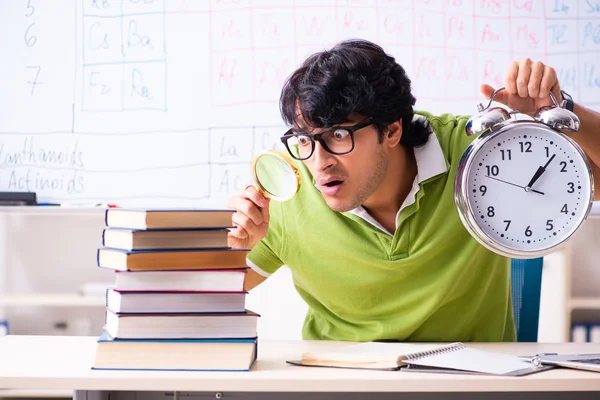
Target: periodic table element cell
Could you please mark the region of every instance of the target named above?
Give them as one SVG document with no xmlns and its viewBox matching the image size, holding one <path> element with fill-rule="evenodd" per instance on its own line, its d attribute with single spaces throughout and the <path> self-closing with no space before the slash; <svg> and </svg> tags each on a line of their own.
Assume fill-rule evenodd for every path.
<svg viewBox="0 0 600 400">
<path fill-rule="evenodd" d="M 511 3 L 514 1 L 521 1 L 519 0 L 474 0 L 474 14 L 478 17 L 509 18 L 511 9 Z"/>
<path fill-rule="evenodd" d="M 248 104 L 254 99 L 254 90 L 252 50 L 240 50 L 236 51 L 212 53 L 211 58 L 210 88 L 211 102 L 212 106 L 218 107 L 239 104 Z"/>
<path fill-rule="evenodd" d="M 84 17 L 87 16 L 110 17 L 119 17 L 121 13 L 122 0 L 82 0 L 83 8 L 83 13 Z"/>
<path fill-rule="evenodd" d="M 600 103 L 600 52 L 582 53 L 579 58 L 580 68 L 580 99 L 576 99 L 584 104 L 587 103 L 597 105 Z"/>
<path fill-rule="evenodd" d="M 247 128 L 211 128 L 209 133 L 210 137 L 210 162 L 219 164 L 226 163 L 250 163 L 252 160 L 253 148 L 247 144 L 252 143 L 253 133 L 253 129 L 249 127 Z"/>
<path fill-rule="evenodd" d="M 546 19 L 546 46 L 548 54 L 573 53 L 577 52 L 579 47 L 578 38 L 578 24 L 576 19 Z"/>
<path fill-rule="evenodd" d="M 285 81 L 295 66 L 295 50 L 291 47 L 282 49 L 257 49 L 253 51 L 254 75 L 253 79 L 254 83 L 254 96 L 253 100 L 259 102 L 270 102 L 277 103 L 280 95 L 281 89 Z"/>
<path fill-rule="evenodd" d="M 82 39 L 83 45 L 83 63 L 88 64 L 113 63 L 122 61 L 121 38 L 121 21 L 120 17 L 86 17 L 83 18 L 83 35 Z"/>
<path fill-rule="evenodd" d="M 444 14 L 439 12 L 438 13 L 428 12 L 419 12 L 414 12 L 414 41 L 415 45 L 420 46 L 441 47 L 445 44 L 444 25 Z"/>
<path fill-rule="evenodd" d="M 166 63 L 163 61 L 151 62 L 129 63 L 124 64 L 123 73 L 123 104 L 125 110 L 149 110 L 166 111 L 167 107 L 166 100 Z"/>
<path fill-rule="evenodd" d="M 444 12 L 448 14 L 449 13 L 459 14 L 464 16 L 473 17 L 474 15 L 474 4 L 472 0 L 464 1 L 466 0 L 440 0 L 442 3 Z M 439 5 L 437 5 L 438 9 L 439 11 Z"/>
<path fill-rule="evenodd" d="M 473 54 L 471 50 L 457 49 L 447 49 L 445 53 L 444 62 L 445 96 L 443 97 L 447 100 L 458 100 L 469 99 L 479 94 L 478 89 L 479 85 L 474 83 L 476 74 L 476 67 L 473 62 Z"/>
<path fill-rule="evenodd" d="M 579 24 L 579 39 L 580 37 L 579 49 L 585 52 L 590 51 L 596 51 L 600 52 L 600 13 L 594 18 L 584 18 L 580 19 Z M 598 56 L 600 59 L 600 54 Z"/>
<path fill-rule="evenodd" d="M 513 61 L 512 56 L 508 53 L 503 53 L 483 51 L 478 51 L 475 56 L 476 71 L 477 73 L 474 80 L 477 84 L 488 84 L 495 88 L 503 87 L 504 85 L 505 68 Z"/>
<path fill-rule="evenodd" d="M 251 39 L 252 34 L 251 17 L 252 13 L 250 8 L 245 9 L 235 9 L 227 11 L 212 11 L 210 22 L 210 43 L 212 52 L 224 52 L 229 50 L 252 49 L 252 43 Z"/>
<path fill-rule="evenodd" d="M 376 42 L 378 38 L 377 17 L 377 8 L 372 4 L 364 4 L 371 1 L 362 2 L 357 2 L 352 6 L 343 6 L 344 2 L 340 2 L 336 10 L 337 18 L 337 23 L 340 39 L 353 38 L 360 38 Z"/>
<path fill-rule="evenodd" d="M 288 128 L 284 126 L 280 126 L 276 127 L 254 127 L 254 156 L 264 151 L 271 149 L 281 151 L 287 154 L 287 150 L 279 138 L 286 132 Z"/>
<path fill-rule="evenodd" d="M 600 17 L 600 0 L 584 0 L 577 9 L 578 13 L 578 17 L 583 18 L 587 18 Z M 568 0 L 563 0 L 561 1 L 565 2 Z"/>
<path fill-rule="evenodd" d="M 226 205 L 229 197 L 240 193 L 245 186 L 252 183 L 251 176 L 251 163 L 240 163 L 238 164 L 214 164 L 210 166 L 210 197 L 213 204 L 219 204 Z"/>
<path fill-rule="evenodd" d="M 415 49 L 414 69 L 412 79 L 415 97 L 421 100 L 425 100 L 440 99 L 444 97 L 445 65 L 444 58 L 444 52 L 437 48 L 427 47 Z"/>
<path fill-rule="evenodd" d="M 537 55 L 542 56 L 545 52 L 546 25 L 544 19 L 539 17 L 528 17 L 526 18 L 519 18 L 511 21 L 511 30 L 512 50 L 518 52 L 529 53 L 529 57 L 533 58 Z"/>
<path fill-rule="evenodd" d="M 83 111 L 121 111 L 123 106 L 122 64 L 106 64 L 104 65 L 92 65 L 83 67 L 82 86 L 82 98 L 81 105 Z"/>
<path fill-rule="evenodd" d="M 576 18 L 578 15 L 578 10 L 579 8 L 577 3 L 571 0 L 545 0 L 545 14 L 547 19 L 560 18 Z"/>
<path fill-rule="evenodd" d="M 488 50 L 504 52 L 509 52 L 511 48 L 511 37 L 509 29 L 510 25 L 508 22 L 508 18 L 499 18 L 475 17 L 475 45 L 478 50 Z"/>
<path fill-rule="evenodd" d="M 290 48 L 294 42 L 295 26 L 294 9 L 291 7 L 285 7 L 266 9 L 258 8 L 254 7 L 251 14 L 252 43 L 253 49 L 262 48 Z"/>
<path fill-rule="evenodd" d="M 338 40 L 337 29 L 337 16 L 335 11 L 335 7 L 324 7 L 318 9 L 318 13 L 315 9 L 296 7 L 296 44 L 299 46 L 316 45 L 323 49 L 327 42 L 334 42 Z"/>
<path fill-rule="evenodd" d="M 256 5 L 256 1 L 246 0 L 207 0 L 206 2 L 210 3 L 210 7 L 212 11 L 225 11 L 246 10 L 250 9 L 254 5 Z M 193 2 L 196 3 L 196 1 Z"/>
<path fill-rule="evenodd" d="M 510 15 L 512 19 L 517 19 L 521 17 L 534 18 L 539 18 L 543 17 L 545 12 L 548 6 L 544 4 L 544 0 L 512 0 L 510 10 Z M 558 1 L 554 0 L 551 2 L 554 3 Z"/>
<path fill-rule="evenodd" d="M 378 24 L 377 22 L 379 43 L 386 48 L 390 45 L 412 44 L 414 36 L 413 21 L 413 16 L 411 11 L 409 10 L 398 9 L 393 7 L 380 7 L 378 13 Z"/>
<path fill-rule="evenodd" d="M 163 13 L 165 10 L 165 0 L 122 0 L 122 11 L 123 15 L 144 14 L 159 13 Z"/>
<path fill-rule="evenodd" d="M 548 65 L 555 69 L 561 89 L 574 96 L 575 100 L 578 101 L 577 97 L 579 90 L 580 75 L 578 61 L 578 57 L 569 57 L 562 54 L 549 54 L 546 60 Z"/>
<path fill-rule="evenodd" d="M 444 35 L 445 45 L 450 48 L 454 48 L 473 49 L 474 39 L 473 41 L 474 35 L 473 16 L 451 12 L 447 12 L 444 16 Z"/>
<path fill-rule="evenodd" d="M 164 60 L 166 55 L 164 23 L 164 16 L 160 14 L 144 14 L 140 15 L 124 16 L 122 22 L 123 52 L 123 59 L 128 62 L 135 61 Z"/>
</svg>

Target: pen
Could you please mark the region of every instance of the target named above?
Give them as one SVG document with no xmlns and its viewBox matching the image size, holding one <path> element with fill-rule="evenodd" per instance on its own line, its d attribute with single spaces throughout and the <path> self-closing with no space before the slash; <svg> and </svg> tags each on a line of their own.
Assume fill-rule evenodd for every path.
<svg viewBox="0 0 600 400">
<path fill-rule="evenodd" d="M 35 204 L 38 206 L 53 206 L 77 208 L 96 208 L 100 207 L 109 208 L 117 208 L 117 205 L 113 204 L 103 203 L 58 203 L 43 202 Z"/>
<path fill-rule="evenodd" d="M 118 207 L 114 204 L 104 203 L 63 203 L 59 205 L 62 207 L 84 208 L 99 208 L 97 207 L 106 208 L 114 208 Z"/>
</svg>

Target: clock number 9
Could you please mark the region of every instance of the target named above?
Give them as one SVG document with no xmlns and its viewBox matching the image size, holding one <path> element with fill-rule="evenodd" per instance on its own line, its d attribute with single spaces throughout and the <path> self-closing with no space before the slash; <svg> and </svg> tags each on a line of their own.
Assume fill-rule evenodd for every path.
<svg viewBox="0 0 600 400">
<path fill-rule="evenodd" d="M 484 196 L 485 195 L 487 191 L 487 187 L 485 185 L 481 185 L 479 188 L 480 192 L 481 192 L 481 196 Z"/>
</svg>

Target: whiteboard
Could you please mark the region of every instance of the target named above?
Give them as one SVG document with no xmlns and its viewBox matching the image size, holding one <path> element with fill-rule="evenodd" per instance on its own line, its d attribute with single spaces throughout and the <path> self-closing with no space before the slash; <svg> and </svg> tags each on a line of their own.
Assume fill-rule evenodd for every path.
<svg viewBox="0 0 600 400">
<path fill-rule="evenodd" d="M 277 101 L 282 83 L 308 54 L 324 49 L 345 38 L 363 38 L 378 42 L 404 66 L 413 82 L 418 108 L 437 113 L 469 114 L 476 111 L 476 104 L 483 100 L 478 90 L 480 82 L 500 86 L 508 62 L 528 57 L 546 62 L 557 69 L 563 88 L 580 103 L 600 109 L 600 0 L 219 0 L 0 0 L 0 190 L 37 192 L 40 201 L 67 202 L 106 202 L 126 206 L 225 206 L 228 197 L 250 182 L 249 166 L 254 155 L 267 148 L 282 148 L 278 137 L 284 132 Z"/>
</svg>

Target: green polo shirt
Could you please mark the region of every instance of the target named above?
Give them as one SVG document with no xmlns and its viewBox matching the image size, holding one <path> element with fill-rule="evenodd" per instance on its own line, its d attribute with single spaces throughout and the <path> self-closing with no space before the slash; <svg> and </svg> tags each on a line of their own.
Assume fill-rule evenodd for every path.
<svg viewBox="0 0 600 400">
<path fill-rule="evenodd" d="M 288 202 L 270 202 L 270 222 L 267 235 L 248 254 L 248 265 L 261 275 L 268 276 L 284 264 L 290 268 L 295 288 L 309 307 L 303 326 L 303 339 L 362 341 L 390 340 L 409 341 L 514 341 L 516 337 L 511 301 L 509 260 L 487 250 L 472 238 L 461 223 L 453 198 L 454 177 L 459 160 L 472 139 L 464 135 L 467 117 L 441 116 L 418 113 L 428 119 L 434 131 L 425 145 L 415 149 L 418 172 L 413 189 L 398 212 L 396 232 L 388 232 L 361 207 L 349 212 L 337 213 L 329 208 L 314 185 L 312 175 L 302 162 L 297 162 L 302 179 L 300 192 Z"/>
</svg>

